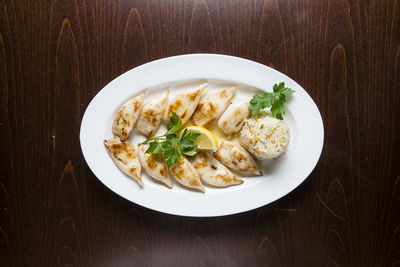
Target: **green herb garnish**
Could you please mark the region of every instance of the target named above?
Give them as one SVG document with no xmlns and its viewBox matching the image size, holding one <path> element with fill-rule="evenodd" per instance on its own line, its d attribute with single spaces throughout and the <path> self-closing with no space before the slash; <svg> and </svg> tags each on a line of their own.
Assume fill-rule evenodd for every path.
<svg viewBox="0 0 400 267">
<path fill-rule="evenodd" d="M 265 93 L 262 95 L 254 95 L 250 102 L 249 108 L 251 111 L 252 116 L 256 116 L 259 113 L 260 109 L 265 109 L 263 108 L 271 107 L 271 111 L 272 115 L 281 120 L 283 120 L 283 114 L 285 114 L 285 109 L 284 104 L 286 101 L 286 96 L 290 95 L 295 91 L 289 88 L 285 87 L 284 81 L 280 83 L 273 85 L 273 93 Z"/>
<path fill-rule="evenodd" d="M 195 133 L 191 132 L 187 133 L 187 129 L 185 129 L 180 137 L 175 133 L 181 129 L 182 123 L 178 115 L 174 112 L 170 118 L 170 122 L 167 126 L 167 131 L 164 135 L 150 138 L 143 142 L 139 144 L 140 145 L 149 143 L 149 147 L 144 153 L 161 154 L 166 162 L 167 166 L 170 167 L 179 160 L 181 154 L 192 156 L 196 154 L 198 147 L 193 143 L 200 135 L 199 133 Z"/>
</svg>

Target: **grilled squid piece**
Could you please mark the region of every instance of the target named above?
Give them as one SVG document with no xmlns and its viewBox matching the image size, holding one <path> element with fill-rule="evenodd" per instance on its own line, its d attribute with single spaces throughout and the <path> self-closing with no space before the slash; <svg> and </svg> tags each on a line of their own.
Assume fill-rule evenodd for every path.
<svg viewBox="0 0 400 267">
<path fill-rule="evenodd" d="M 257 165 L 254 159 L 249 152 L 239 145 L 231 142 L 223 141 L 217 151 L 213 154 L 216 159 L 229 168 L 236 171 L 243 173 L 255 175 L 262 175 L 261 171 Z"/>
<path fill-rule="evenodd" d="M 230 102 L 236 91 L 237 86 L 233 86 L 233 87 L 209 94 L 201 99 L 193 115 L 192 119 L 196 125 L 201 126 L 208 124 L 221 116 L 228 106 Z"/>
<path fill-rule="evenodd" d="M 138 158 L 137 149 L 128 141 L 121 142 L 120 137 L 115 137 L 108 140 L 104 140 L 104 144 L 110 156 L 113 160 L 119 169 L 129 176 L 136 180 L 139 184 L 143 186 L 143 182 L 141 178 L 141 166 Z"/>
<path fill-rule="evenodd" d="M 170 171 L 177 181 L 184 186 L 198 190 L 204 193 L 205 189 L 202 184 L 199 175 L 196 170 L 188 160 L 182 155 L 181 155 L 178 161 L 170 167 Z"/>
<path fill-rule="evenodd" d="M 139 116 L 140 112 L 140 108 L 146 93 L 143 93 L 139 95 L 130 99 L 122 105 L 115 118 L 112 127 L 114 133 L 119 136 L 122 141 L 127 139 L 135 124 Z"/>
<path fill-rule="evenodd" d="M 144 144 L 146 145 L 142 145 L 138 148 L 138 152 L 139 160 L 142 166 L 149 176 L 165 184 L 170 188 L 172 188 L 172 181 L 170 177 L 166 163 L 161 159 L 157 159 L 157 155 L 149 153 L 145 153 L 149 146 L 148 144 Z"/>
<path fill-rule="evenodd" d="M 229 105 L 218 121 L 218 125 L 221 130 L 226 134 L 227 138 L 231 138 L 234 134 L 241 130 L 243 126 L 245 119 L 249 117 L 249 100 L 242 100 L 235 103 Z"/>
<path fill-rule="evenodd" d="M 138 120 L 136 128 L 145 134 L 148 138 L 152 136 L 156 131 L 161 123 L 167 102 L 168 97 L 169 93 L 168 89 L 166 93 L 163 97 L 156 97 L 145 102 L 142 107 L 139 119 Z"/>
<path fill-rule="evenodd" d="M 192 89 L 179 92 L 174 96 L 169 99 L 166 110 L 164 116 L 164 122 L 168 122 L 174 111 L 178 115 L 182 123 L 182 125 L 186 123 L 190 118 L 195 110 L 199 102 L 201 93 L 207 87 L 208 83 L 204 83 Z"/>
<path fill-rule="evenodd" d="M 220 163 L 213 157 L 208 153 L 203 151 L 199 151 L 196 155 L 190 158 L 190 161 L 200 176 L 201 180 L 207 184 L 219 187 L 224 187 L 232 185 L 242 184 L 244 180 L 242 180 L 235 175 L 230 172 L 229 169 Z"/>
</svg>

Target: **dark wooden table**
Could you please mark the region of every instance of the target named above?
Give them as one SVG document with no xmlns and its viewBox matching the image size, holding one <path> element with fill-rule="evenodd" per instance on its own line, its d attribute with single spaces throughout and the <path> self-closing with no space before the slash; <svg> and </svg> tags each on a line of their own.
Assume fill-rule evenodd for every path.
<svg viewBox="0 0 400 267">
<path fill-rule="evenodd" d="M 400 120 L 400 0 L 357 0 L 182 1 L 39 0 L 35 1 L 1 0 L 0 5 L 0 134 L 0 266 L 400 266 Z M 306 181 L 290 194 L 267 206 L 242 214 L 213 218 L 191 218 L 168 215 L 149 210 L 129 202 L 107 189 L 93 174 L 85 163 L 79 144 L 79 128 L 84 111 L 95 94 L 117 76 L 134 67 L 153 60 L 169 56 L 196 52 L 228 54 L 250 59 L 272 67 L 294 79 L 311 95 L 321 111 L 325 129 L 324 147 L 319 163 Z"/>
</svg>

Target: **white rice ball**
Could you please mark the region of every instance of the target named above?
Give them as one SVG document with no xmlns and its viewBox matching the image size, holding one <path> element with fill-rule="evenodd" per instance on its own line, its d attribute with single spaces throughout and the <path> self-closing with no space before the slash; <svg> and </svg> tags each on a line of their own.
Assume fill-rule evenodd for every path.
<svg viewBox="0 0 400 267">
<path fill-rule="evenodd" d="M 264 111 L 260 113 L 260 117 L 254 117 L 245 120 L 245 122 L 240 132 L 240 144 L 244 147 L 259 160 L 270 159 L 275 158 L 286 152 L 288 147 L 290 137 L 289 132 L 289 128 L 285 122 L 274 117 L 269 113 Z"/>
</svg>

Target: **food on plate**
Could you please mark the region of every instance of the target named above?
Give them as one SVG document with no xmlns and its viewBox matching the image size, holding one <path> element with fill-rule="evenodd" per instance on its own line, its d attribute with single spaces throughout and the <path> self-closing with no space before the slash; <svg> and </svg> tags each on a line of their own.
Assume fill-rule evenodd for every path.
<svg viewBox="0 0 400 267">
<path fill-rule="evenodd" d="M 213 154 L 216 159 L 223 164 L 229 168 L 236 171 L 247 174 L 256 175 L 262 175 L 262 173 L 251 154 L 245 149 L 241 146 L 232 142 L 226 141 L 222 141 L 222 142 L 217 151 Z"/>
<path fill-rule="evenodd" d="M 218 121 L 218 125 L 221 130 L 226 134 L 227 138 L 231 138 L 235 133 L 239 132 L 243 125 L 245 119 L 249 117 L 249 102 L 246 98 L 241 100 L 233 103 L 229 105 Z"/>
<path fill-rule="evenodd" d="M 158 96 L 152 98 L 143 103 L 146 92 L 140 94 L 130 99 L 122 105 L 114 120 L 112 128 L 116 136 L 103 142 L 110 156 L 118 167 L 142 186 L 141 171 L 142 166 L 150 177 L 172 188 L 172 176 L 183 186 L 205 192 L 202 180 L 205 184 L 217 187 L 224 187 L 241 184 L 245 182 L 230 171 L 235 171 L 244 175 L 263 175 L 255 159 L 264 160 L 276 158 L 287 151 L 290 139 L 289 128 L 283 120 L 286 98 L 295 91 L 286 87 L 284 83 L 274 84 L 272 93 L 256 94 L 251 99 L 247 97 L 231 102 L 236 93 L 237 87 L 233 86 L 200 96 L 209 84 L 204 82 L 186 90 L 180 90 L 171 96 L 170 89 Z M 147 139 L 136 147 L 126 140 L 135 126 L 140 131 L 146 135 Z M 153 136 L 163 120 L 167 123 L 165 135 Z M 232 142 L 224 140 L 226 136 Z M 220 146 L 218 140 L 222 141 Z"/>
<path fill-rule="evenodd" d="M 144 92 L 137 96 L 133 97 L 123 104 L 119 110 L 114 120 L 112 127 L 114 133 L 119 136 L 122 141 L 126 140 L 131 132 L 139 116 L 142 103 L 146 93 Z"/>
<path fill-rule="evenodd" d="M 288 147 L 290 137 L 289 134 L 289 129 L 286 123 L 283 121 L 273 117 L 269 112 L 264 111 L 259 113 L 259 117 L 253 117 L 245 120 L 245 124 L 240 132 L 240 144 L 244 147 L 259 160 L 262 160 L 275 158 L 286 152 Z"/>
<path fill-rule="evenodd" d="M 214 92 L 207 95 L 201 98 L 199 103 L 192 117 L 193 122 L 198 126 L 202 126 L 206 125 L 219 118 L 228 106 L 232 98 L 235 94 L 237 87 L 233 85 L 232 87 Z"/>
<path fill-rule="evenodd" d="M 151 137 L 155 133 L 159 126 L 162 120 L 165 110 L 169 93 L 169 89 L 163 96 L 158 97 L 154 97 L 145 102 L 142 107 L 141 111 L 140 116 L 137 122 L 136 128 L 146 135 L 147 137 Z"/>
<path fill-rule="evenodd" d="M 295 91 L 290 88 L 285 87 L 284 81 L 280 83 L 273 85 L 273 93 L 265 93 L 262 95 L 254 95 L 250 102 L 250 108 L 252 116 L 256 116 L 260 110 L 264 109 L 271 106 L 271 111 L 272 115 L 281 120 L 283 120 L 283 116 L 281 116 L 285 114 L 285 109 L 284 104 L 286 101 L 286 96 L 290 95 Z"/>
<path fill-rule="evenodd" d="M 189 158 L 189 160 L 200 176 L 201 180 L 207 184 L 219 187 L 224 187 L 232 185 L 242 184 L 243 180 L 239 178 L 231 172 L 223 165 L 216 160 L 213 156 L 208 153 L 204 151 L 200 151 L 194 156 Z"/>
<path fill-rule="evenodd" d="M 172 182 L 167 166 L 165 162 L 161 157 L 160 155 L 153 154 L 149 153 L 145 153 L 149 146 L 148 144 L 144 144 L 138 148 L 138 154 L 141 165 L 149 176 L 165 184 L 170 188 L 172 188 Z"/>
<path fill-rule="evenodd" d="M 217 149 L 218 147 L 218 142 L 216 138 L 212 132 L 203 127 L 199 126 L 189 126 L 184 129 L 184 132 L 186 129 L 188 133 L 198 133 L 199 137 L 195 140 L 195 143 L 198 147 L 198 149 Z"/>
<path fill-rule="evenodd" d="M 108 140 L 104 140 L 104 144 L 110 156 L 113 160 L 119 169 L 129 176 L 136 180 L 139 184 L 143 186 L 143 182 L 141 178 L 141 166 L 138 158 L 137 149 L 128 141 L 121 142 L 120 137 L 115 137 Z"/>
<path fill-rule="evenodd" d="M 201 182 L 200 177 L 196 170 L 188 160 L 182 155 L 181 155 L 178 161 L 171 166 L 170 168 L 170 172 L 179 183 L 186 187 L 198 190 L 204 193 L 205 189 Z"/>
<path fill-rule="evenodd" d="M 208 83 L 203 83 L 193 88 L 178 92 L 173 96 L 168 99 L 168 103 L 165 112 L 163 120 L 167 122 L 174 112 L 178 115 L 182 123 L 182 125 L 186 123 L 190 118 L 195 110 L 199 102 L 201 93 L 203 92 L 206 87 L 207 87 Z"/>
<path fill-rule="evenodd" d="M 166 162 L 167 166 L 170 167 L 181 157 L 181 154 L 192 156 L 197 153 L 197 145 L 194 144 L 194 142 L 200 135 L 199 133 L 189 132 L 185 129 L 179 137 L 176 133 L 181 127 L 182 123 L 175 111 L 170 118 L 170 122 L 167 126 L 167 131 L 164 135 L 150 138 L 139 144 L 139 146 L 148 143 L 149 147 L 146 151 L 146 153 L 161 154 Z"/>
</svg>

